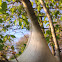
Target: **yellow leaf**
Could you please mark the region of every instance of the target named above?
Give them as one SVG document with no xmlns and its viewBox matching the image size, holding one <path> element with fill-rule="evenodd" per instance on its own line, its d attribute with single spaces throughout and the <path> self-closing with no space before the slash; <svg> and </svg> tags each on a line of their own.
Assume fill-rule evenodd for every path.
<svg viewBox="0 0 62 62">
<path fill-rule="evenodd" d="M 0 0 L 0 7 L 2 3 L 2 0 Z"/>
<path fill-rule="evenodd" d="M 17 0 L 12 0 L 14 2 Z"/>
<path fill-rule="evenodd" d="M 21 27 L 23 30 L 23 25 Z"/>
<path fill-rule="evenodd" d="M 33 7 L 33 2 L 31 2 L 31 3 Z"/>
</svg>

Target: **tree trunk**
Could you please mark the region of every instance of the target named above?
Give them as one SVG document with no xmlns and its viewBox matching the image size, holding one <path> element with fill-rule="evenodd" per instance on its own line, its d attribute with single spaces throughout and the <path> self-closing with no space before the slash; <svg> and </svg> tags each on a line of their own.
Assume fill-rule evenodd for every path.
<svg viewBox="0 0 62 62">
<path fill-rule="evenodd" d="M 51 54 L 51 51 L 50 51 L 46 41 L 42 32 L 39 24 L 36 16 L 34 13 L 34 11 L 31 4 L 29 0 L 22 0 L 22 2 L 26 10 L 27 14 L 31 21 L 31 35 L 30 35 L 28 43 L 25 50 L 23 50 L 25 51 L 21 54 L 22 55 L 17 58 L 19 62 L 58 62 L 55 57 Z M 14 62 L 16 62 L 16 60 L 11 61 Z"/>
<path fill-rule="evenodd" d="M 54 27 L 52 21 L 52 19 L 49 13 L 49 12 L 46 7 L 45 2 L 44 4 L 43 0 L 39 0 L 42 5 L 44 10 L 46 13 L 47 17 L 48 17 L 51 30 L 53 38 L 54 44 L 55 44 L 56 56 L 59 62 L 61 62 L 60 58 L 60 54 L 58 42 L 56 38 Z"/>
</svg>

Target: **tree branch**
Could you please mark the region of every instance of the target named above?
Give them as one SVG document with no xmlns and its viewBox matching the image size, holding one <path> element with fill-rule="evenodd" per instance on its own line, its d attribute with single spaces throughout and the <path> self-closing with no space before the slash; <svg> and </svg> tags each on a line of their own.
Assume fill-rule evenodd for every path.
<svg viewBox="0 0 62 62">
<path fill-rule="evenodd" d="M 46 7 L 45 2 L 44 4 L 43 0 L 39 0 L 41 4 L 42 5 L 45 12 L 49 20 L 49 22 L 52 34 L 54 43 L 55 45 L 56 53 L 57 59 L 58 57 L 59 62 L 61 62 L 60 59 L 60 55 L 58 42 L 56 36 L 54 27 L 53 23 L 52 18 L 49 13 L 49 12 Z"/>
</svg>

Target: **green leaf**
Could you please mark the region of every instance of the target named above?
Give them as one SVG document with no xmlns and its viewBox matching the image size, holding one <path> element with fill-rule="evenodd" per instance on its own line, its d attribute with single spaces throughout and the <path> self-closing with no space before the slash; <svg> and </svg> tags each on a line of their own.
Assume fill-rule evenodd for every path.
<svg viewBox="0 0 62 62">
<path fill-rule="evenodd" d="M 2 34 L 1 36 L 0 34 L 0 38 L 3 38 Z"/>
<path fill-rule="evenodd" d="M 27 26 L 29 23 L 27 19 L 25 19 L 24 22 Z"/>
<path fill-rule="evenodd" d="M 56 36 L 57 40 L 60 39 L 60 34 L 59 34 Z"/>
<path fill-rule="evenodd" d="M 6 32 L 6 28 L 1 29 L 5 32 Z"/>
<path fill-rule="evenodd" d="M 12 13 L 13 15 L 15 10 L 13 9 L 15 8 L 12 8 L 10 10 Z"/>
<path fill-rule="evenodd" d="M 52 2 L 51 4 L 50 2 L 50 6 L 53 6 Z"/>
<path fill-rule="evenodd" d="M 55 16 L 57 19 L 57 15 L 61 12 L 58 11 L 55 11 Z"/>
<path fill-rule="evenodd" d="M 62 20 L 62 15 L 60 18 L 61 22 Z"/>
<path fill-rule="evenodd" d="M 19 23 L 20 26 L 22 26 L 22 20 L 20 20 Z"/>
<path fill-rule="evenodd" d="M 44 20 L 45 25 L 48 21 L 46 20 Z"/>
<path fill-rule="evenodd" d="M 44 18 L 45 21 L 46 17 L 46 15 Z"/>
<path fill-rule="evenodd" d="M 47 24 L 46 27 L 50 25 L 48 24 Z"/>
<path fill-rule="evenodd" d="M 14 50 L 14 46 L 12 44 L 11 49 Z"/>
<path fill-rule="evenodd" d="M 12 0 L 7 0 L 9 2 Z"/>
<path fill-rule="evenodd" d="M 8 3 L 4 2 L 2 4 L 2 11 L 5 11 L 7 8 L 7 4 Z"/>
<path fill-rule="evenodd" d="M 0 9 L 0 14 L 2 14 L 2 9 Z"/>
<path fill-rule="evenodd" d="M 48 31 L 47 29 L 46 34 L 51 35 L 51 31 L 49 29 Z"/>
<path fill-rule="evenodd" d="M 60 32 L 60 29 L 57 29 L 56 32 Z"/>
<path fill-rule="evenodd" d="M 47 44 L 48 42 L 49 44 L 49 41 L 50 37 L 46 37 Z"/>
<path fill-rule="evenodd" d="M 2 39 L 0 39 L 0 43 L 3 43 Z"/>
<path fill-rule="evenodd" d="M 61 27 L 57 24 L 55 27 L 57 29 Z"/>
<path fill-rule="evenodd" d="M 3 39 L 4 43 L 7 41 L 8 37 L 7 34 L 6 37 L 5 35 Z"/>
<path fill-rule="evenodd" d="M 59 14 L 61 12 L 58 11 L 55 13 Z"/>
<path fill-rule="evenodd" d="M 4 22 L 2 21 L 4 20 L 0 19 L 0 23 Z"/>
<path fill-rule="evenodd" d="M 53 24 L 56 24 L 58 22 L 53 22 Z"/>
<path fill-rule="evenodd" d="M 12 38 L 17 38 L 13 35 L 11 35 Z"/>
<path fill-rule="evenodd" d="M 41 10 L 41 6 L 39 4 L 37 8 L 38 10 L 39 12 Z"/>
<path fill-rule="evenodd" d="M 37 2 L 37 5 L 40 5 L 40 2 Z"/>
<path fill-rule="evenodd" d="M 8 28 L 11 26 L 9 25 L 5 26 Z"/>
<path fill-rule="evenodd" d="M 22 52 L 19 52 L 19 56 L 21 53 Z"/>
<path fill-rule="evenodd" d="M 45 38 L 47 35 L 48 34 L 44 34 Z"/>
<path fill-rule="evenodd" d="M 26 46 L 26 44 L 23 45 Z"/>
<path fill-rule="evenodd" d="M 0 44 L 0 51 L 2 51 L 4 46 L 4 44 Z"/>
<path fill-rule="evenodd" d="M 35 0 L 35 3 L 39 2 L 37 1 L 39 0 Z"/>
</svg>

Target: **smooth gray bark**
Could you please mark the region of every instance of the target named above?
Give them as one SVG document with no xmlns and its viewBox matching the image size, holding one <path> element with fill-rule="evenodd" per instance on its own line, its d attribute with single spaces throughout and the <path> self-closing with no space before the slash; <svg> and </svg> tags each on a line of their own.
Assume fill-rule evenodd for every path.
<svg viewBox="0 0 62 62">
<path fill-rule="evenodd" d="M 58 62 L 56 59 L 51 53 L 45 39 L 42 32 L 40 27 L 36 16 L 33 9 L 29 0 L 22 0 L 22 2 L 26 10 L 27 14 L 31 21 L 31 32 L 28 43 L 27 44 L 26 48 L 22 54 L 20 54 L 22 55 L 17 58 L 19 62 Z M 11 61 L 14 62 L 16 62 L 16 60 Z"/>
</svg>

